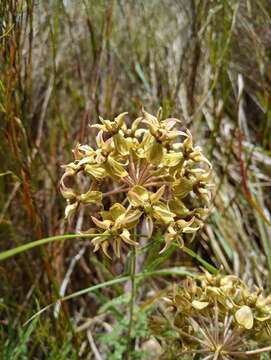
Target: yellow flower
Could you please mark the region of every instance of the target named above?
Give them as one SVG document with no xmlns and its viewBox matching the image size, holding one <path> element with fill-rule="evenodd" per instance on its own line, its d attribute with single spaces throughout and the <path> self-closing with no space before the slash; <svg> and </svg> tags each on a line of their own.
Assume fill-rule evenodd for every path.
<svg viewBox="0 0 271 360">
<path fill-rule="evenodd" d="M 182 219 L 176 221 L 169 225 L 166 232 L 164 236 L 165 241 L 165 245 L 163 249 L 160 252 L 160 254 L 167 250 L 170 245 L 175 239 L 181 247 L 185 246 L 184 245 L 184 242 L 182 234 L 189 233 L 194 233 L 200 228 L 199 226 L 195 227 L 191 227 L 191 226 L 195 221 L 195 220 L 194 216 L 191 220 L 187 221 L 186 221 Z"/>
<path fill-rule="evenodd" d="M 182 244 L 182 234 L 197 231 L 207 213 L 207 207 L 210 196 L 210 187 L 211 165 L 203 155 L 199 147 L 194 147 L 191 133 L 182 131 L 178 128 L 179 120 L 174 118 L 163 119 L 161 108 L 155 117 L 143 110 L 143 115 L 138 117 L 128 126 L 125 120 L 126 112 L 119 115 L 112 121 L 100 118 L 100 123 L 90 126 L 97 129 L 96 142 L 93 146 L 78 144 L 73 151 L 75 160 L 65 166 L 65 172 L 60 182 L 62 194 L 67 203 L 65 214 L 69 221 L 76 213 L 81 204 L 89 205 L 87 211 L 95 211 L 106 208 L 110 211 L 100 211 L 101 218 L 97 217 L 92 218 L 98 232 L 97 236 L 93 241 L 96 250 L 100 248 L 108 255 L 108 247 L 112 246 L 115 254 L 120 257 L 120 248 L 123 243 L 134 245 L 136 240 L 130 233 L 131 228 L 135 230 L 138 223 L 142 220 L 142 228 L 146 230 L 148 238 L 158 226 L 164 232 L 166 245 L 163 252 L 175 238 Z M 85 193 L 85 184 L 89 184 L 89 190 Z"/>
<path fill-rule="evenodd" d="M 158 223 L 162 223 L 167 224 L 174 221 L 175 214 L 171 211 L 166 203 L 162 201 L 162 197 L 164 193 L 165 189 L 164 185 L 158 190 L 154 193 L 150 192 L 142 186 L 136 185 L 128 192 L 128 199 L 130 203 L 134 208 L 138 208 L 143 211 L 148 222 L 153 222 L 153 219 L 157 221 Z M 154 225 L 149 225 L 152 227 Z"/>
<path fill-rule="evenodd" d="M 129 245 L 135 246 L 139 244 L 131 239 L 131 235 L 129 229 L 134 227 L 138 222 L 142 214 L 139 210 L 128 210 L 120 204 L 118 203 L 111 207 L 109 211 L 105 211 L 101 213 L 102 217 L 102 221 L 92 216 L 92 219 L 95 225 L 100 229 L 105 230 L 91 240 L 94 246 L 94 252 L 98 250 L 101 247 L 104 253 L 110 258 L 108 251 L 108 247 L 111 245 L 116 256 L 120 258 L 121 243 L 123 242 Z"/>
</svg>

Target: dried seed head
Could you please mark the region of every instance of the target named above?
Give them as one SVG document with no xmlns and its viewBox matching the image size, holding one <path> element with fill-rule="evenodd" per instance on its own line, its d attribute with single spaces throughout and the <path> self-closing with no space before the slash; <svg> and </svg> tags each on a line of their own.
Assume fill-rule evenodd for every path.
<svg viewBox="0 0 271 360">
<path fill-rule="evenodd" d="M 245 352 L 252 349 L 256 343 L 260 346 L 265 346 L 271 340 L 271 315 L 270 296 L 264 297 L 261 290 L 251 291 L 241 279 L 232 275 L 223 276 L 220 272 L 216 276 L 206 272 L 197 279 L 186 279 L 179 287 L 175 284 L 168 289 L 161 292 L 162 296 L 153 296 L 158 305 L 159 310 L 150 321 L 150 325 L 155 335 L 161 340 L 165 354 L 170 353 L 173 339 L 178 339 L 178 346 L 175 342 L 175 350 L 179 355 L 199 352 L 207 357 L 220 359 L 238 359 L 246 354 Z"/>
</svg>

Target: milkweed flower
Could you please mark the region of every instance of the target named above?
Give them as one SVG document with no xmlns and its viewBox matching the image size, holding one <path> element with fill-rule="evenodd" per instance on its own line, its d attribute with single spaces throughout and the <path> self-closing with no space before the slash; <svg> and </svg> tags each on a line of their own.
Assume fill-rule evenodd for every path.
<svg viewBox="0 0 271 360">
<path fill-rule="evenodd" d="M 180 120 L 173 118 L 162 119 L 162 109 L 154 116 L 143 110 L 142 115 L 136 118 L 129 127 L 125 119 L 127 112 L 118 115 L 113 121 L 100 118 L 100 123 L 91 126 L 97 133 L 95 146 L 77 144 L 74 150 L 74 161 L 64 166 L 65 170 L 60 183 L 62 195 L 67 201 L 65 213 L 67 219 L 71 220 L 81 206 L 85 205 L 95 207 L 95 212 L 91 217 L 92 226 L 90 230 L 98 233 L 92 240 L 95 252 L 101 249 L 110 258 L 111 248 L 116 256 L 120 257 L 122 246 L 138 246 L 133 230 L 143 223 L 147 229 L 147 236 L 151 237 L 154 230 L 159 228 L 164 235 L 165 245 L 161 251 L 165 251 L 175 240 L 181 247 L 184 242 L 184 234 L 194 233 L 200 228 L 207 213 L 211 194 L 211 186 L 210 182 L 212 167 L 210 163 L 203 154 L 199 146 L 194 146 L 192 136 L 188 129 L 184 131 L 180 129 Z M 78 178 L 83 177 L 88 179 L 89 187 L 86 192 L 82 192 L 77 184 Z"/>
</svg>

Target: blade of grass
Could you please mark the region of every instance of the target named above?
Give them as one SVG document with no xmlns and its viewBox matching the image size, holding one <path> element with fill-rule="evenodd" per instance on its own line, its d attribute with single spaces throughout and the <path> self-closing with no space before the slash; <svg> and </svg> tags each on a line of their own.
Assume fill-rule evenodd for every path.
<svg viewBox="0 0 271 360">
<path fill-rule="evenodd" d="M 0 261 L 2 261 L 6 259 L 14 256 L 18 254 L 26 251 L 39 246 L 47 244 L 51 242 L 64 240 L 68 239 L 79 238 L 84 238 L 97 236 L 97 234 L 67 234 L 65 235 L 61 235 L 50 237 L 45 238 L 24 244 L 15 248 L 1 252 L 0 255 Z"/>
<path fill-rule="evenodd" d="M 192 250 L 184 246 L 184 247 L 181 248 L 185 253 L 189 255 L 193 258 L 200 262 L 207 270 L 213 274 L 216 274 L 219 270 L 212 265 L 207 262 L 207 261 L 203 259 L 197 254 Z"/>
<path fill-rule="evenodd" d="M 59 298 L 52 303 L 41 309 L 25 322 L 24 326 L 26 325 L 47 310 L 52 307 L 55 303 L 70 300 L 88 293 L 99 289 L 117 284 L 122 283 L 130 279 L 130 275 L 126 275 L 118 278 L 101 283 L 85 288 L 73 293 L 61 298 Z M 135 278 L 141 278 L 155 276 L 168 276 L 172 275 L 196 277 L 196 273 L 188 271 L 183 268 L 179 267 L 175 267 L 171 268 L 164 269 L 147 272 L 143 272 L 136 274 Z"/>
</svg>

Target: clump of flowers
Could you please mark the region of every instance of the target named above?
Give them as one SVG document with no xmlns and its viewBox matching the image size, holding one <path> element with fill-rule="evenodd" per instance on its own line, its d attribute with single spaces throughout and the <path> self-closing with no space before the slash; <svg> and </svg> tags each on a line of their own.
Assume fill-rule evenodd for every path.
<svg viewBox="0 0 271 360">
<path fill-rule="evenodd" d="M 238 276 L 221 274 L 213 275 L 206 272 L 197 279 L 188 278 L 179 286 L 175 285 L 165 291 L 160 298 L 157 314 L 152 317 L 151 324 L 152 330 L 161 340 L 164 353 L 160 359 L 177 359 L 186 354 L 187 359 L 193 359 L 196 354 L 201 354 L 203 359 L 241 359 L 251 355 L 253 359 L 266 350 L 270 351 L 270 347 L 265 349 L 249 350 L 257 344 L 268 342 L 270 345 L 271 329 L 271 295 L 265 297 L 261 289 L 255 288 L 252 292 L 245 283 Z"/>
<path fill-rule="evenodd" d="M 201 226 L 206 213 L 210 197 L 210 186 L 209 182 L 212 166 L 202 153 L 200 147 L 194 146 L 192 136 L 189 130 L 180 131 L 180 121 L 174 118 L 163 119 L 161 108 L 155 116 L 143 111 L 141 116 L 134 120 L 129 127 L 125 121 L 126 113 L 122 113 L 112 121 L 100 118 L 100 124 L 91 125 L 98 130 L 95 147 L 78 144 L 74 150 L 74 161 L 65 166 L 65 172 L 61 180 L 61 191 L 67 202 L 65 213 L 70 220 L 82 204 L 92 207 L 91 223 L 93 227 L 89 230 L 98 234 L 92 240 L 94 251 L 101 249 L 109 258 L 111 249 L 117 257 L 121 256 L 121 246 L 137 246 L 138 242 L 133 230 L 144 223 L 149 238 L 157 226 L 164 234 L 165 244 L 161 252 L 166 250 L 173 241 L 177 241 L 179 245 L 183 245 L 184 234 L 196 232 Z M 82 176 L 88 179 L 89 188 L 83 193 L 79 185 Z"/>
</svg>

